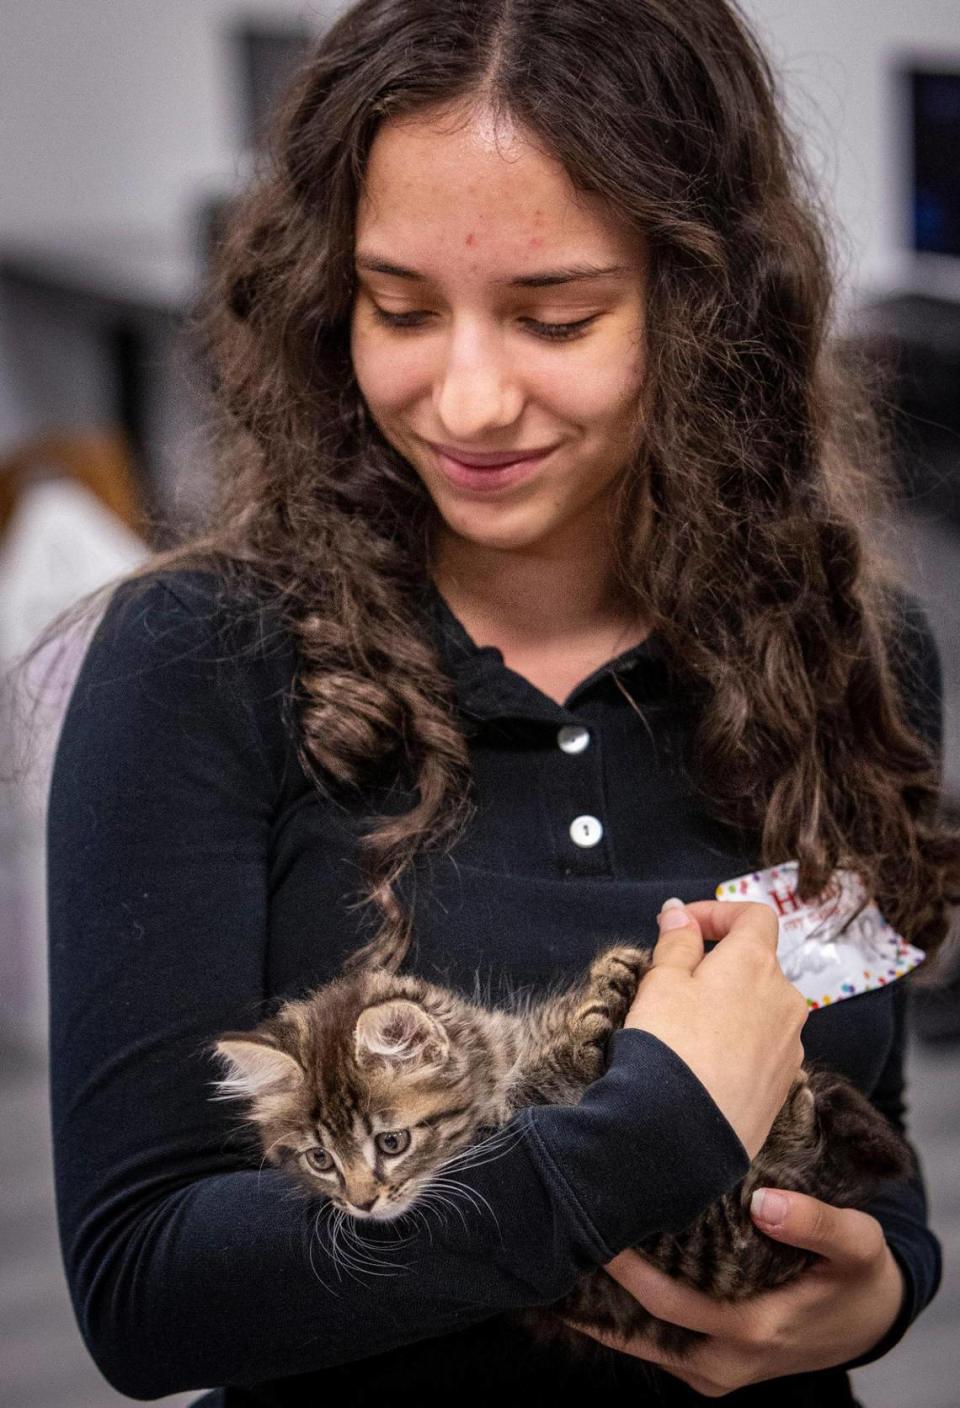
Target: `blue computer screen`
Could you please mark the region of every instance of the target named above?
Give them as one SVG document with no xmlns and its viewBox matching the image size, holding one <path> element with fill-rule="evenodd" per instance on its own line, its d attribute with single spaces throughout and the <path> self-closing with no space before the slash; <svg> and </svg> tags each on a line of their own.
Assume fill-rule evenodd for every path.
<svg viewBox="0 0 960 1408">
<path fill-rule="evenodd" d="M 912 183 L 913 247 L 919 252 L 960 256 L 960 72 L 915 72 L 910 73 L 913 179 Z"/>
</svg>

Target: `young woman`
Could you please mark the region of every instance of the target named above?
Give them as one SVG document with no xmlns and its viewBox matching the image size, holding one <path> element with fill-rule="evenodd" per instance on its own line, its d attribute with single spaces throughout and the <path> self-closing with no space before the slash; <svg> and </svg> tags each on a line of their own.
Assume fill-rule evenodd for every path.
<svg viewBox="0 0 960 1408">
<path fill-rule="evenodd" d="M 919 1178 L 887 1187 L 866 1212 L 767 1195 L 763 1230 L 823 1257 L 813 1273 L 737 1308 L 717 1305 L 655 1273 L 630 1248 L 651 1231 L 682 1227 L 743 1175 L 806 1053 L 848 1074 L 903 1128 L 903 982 L 812 1012 L 775 964 L 777 921 L 767 905 L 712 902 L 720 882 L 794 859 L 802 901 L 821 895 L 836 868 L 854 869 L 895 929 L 932 953 L 957 892 L 958 842 L 937 816 L 940 670 L 923 612 L 893 582 L 864 530 L 878 475 L 861 433 L 867 421 L 828 345 L 830 293 L 826 250 L 758 48 L 726 0 L 364 0 L 335 23 L 310 59 L 277 128 L 273 161 L 234 216 L 206 321 L 222 416 L 222 493 L 210 531 L 115 590 L 87 654 L 60 740 L 49 811 L 53 1109 L 61 1238 L 76 1312 L 91 1353 L 116 1387 L 138 1398 L 215 1385 L 205 1404 L 363 1403 L 444 1390 L 522 1395 L 626 1387 L 636 1402 L 852 1403 L 846 1368 L 885 1353 L 934 1295 L 940 1268 Z M 603 1075 L 580 1106 L 525 1110 L 501 1156 L 462 1175 L 489 1209 L 410 1238 L 394 1274 L 337 1271 L 323 1218 L 242 1149 L 229 1107 L 212 1101 L 211 1040 L 363 961 L 461 986 L 542 985 L 576 974 L 610 941 L 654 942 L 661 906 L 680 895 L 656 948 L 656 981 L 644 983 Z M 529 1343 L 504 1312 L 550 1301 L 601 1264 L 652 1311 L 709 1335 L 683 1365 L 641 1340 L 608 1345 L 587 1367 Z"/>
</svg>

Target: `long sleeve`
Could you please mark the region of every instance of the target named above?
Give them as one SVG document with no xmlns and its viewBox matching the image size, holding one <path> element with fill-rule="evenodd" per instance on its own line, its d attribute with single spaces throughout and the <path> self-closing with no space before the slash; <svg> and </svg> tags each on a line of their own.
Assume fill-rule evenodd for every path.
<svg viewBox="0 0 960 1408">
<path fill-rule="evenodd" d="M 917 1174 L 908 1181 L 886 1184 L 865 1210 L 877 1218 L 904 1277 L 905 1293 L 900 1313 L 885 1337 L 868 1353 L 844 1366 L 852 1369 L 873 1362 L 889 1352 L 938 1292 L 942 1274 L 942 1255 L 939 1241 L 927 1225 L 928 1207 L 922 1171 L 918 1157 Z M 916 599 L 908 595 L 903 602 L 904 629 L 893 658 L 911 726 L 932 746 L 942 774 L 943 711 L 941 665 L 937 646 L 923 609 Z M 873 1102 L 901 1134 L 907 1137 L 907 1107 L 904 1065 L 910 1001 L 904 983 L 898 983 L 893 993 L 895 1021 L 894 1034 L 886 1062 L 872 1096 Z"/>
<path fill-rule="evenodd" d="M 547 1302 L 569 1290 L 581 1268 L 599 1264 L 656 1229 L 681 1227 L 746 1173 L 747 1154 L 690 1068 L 654 1037 L 634 1030 L 616 1034 L 608 1070 L 577 1107 L 542 1107 L 521 1112 L 499 1157 L 463 1173 L 478 1208 L 394 1249 L 389 1226 L 376 1235 L 395 1275 L 337 1276 L 316 1202 L 292 1197 L 286 1178 L 240 1152 L 230 1108 L 212 1101 L 209 1043 L 220 1031 L 253 1026 L 276 996 L 268 984 L 271 925 L 271 849 L 279 794 L 291 764 L 282 719 L 291 661 L 262 622 L 226 628 L 177 578 L 116 592 L 89 648 L 64 721 L 52 781 L 48 828 L 52 1112 L 58 1219 L 68 1282 L 81 1333 L 102 1372 L 122 1392 L 138 1397 L 308 1373 L 477 1322 L 506 1308 Z"/>
</svg>

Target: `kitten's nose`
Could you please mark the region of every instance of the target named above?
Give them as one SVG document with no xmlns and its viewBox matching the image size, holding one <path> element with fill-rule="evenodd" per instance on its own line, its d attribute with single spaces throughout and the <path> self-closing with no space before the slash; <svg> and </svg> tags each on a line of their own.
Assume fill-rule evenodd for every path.
<svg viewBox="0 0 960 1408">
<path fill-rule="evenodd" d="M 352 1205 L 359 1210 L 366 1212 L 371 1210 L 374 1205 L 377 1201 L 377 1195 L 364 1202 L 360 1202 L 352 1199 Z"/>
</svg>

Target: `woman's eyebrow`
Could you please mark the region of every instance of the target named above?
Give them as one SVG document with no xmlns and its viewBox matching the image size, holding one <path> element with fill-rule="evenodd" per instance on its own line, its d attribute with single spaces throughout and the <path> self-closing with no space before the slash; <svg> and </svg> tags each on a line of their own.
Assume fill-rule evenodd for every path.
<svg viewBox="0 0 960 1408">
<path fill-rule="evenodd" d="M 626 274 L 632 271 L 626 266 L 600 266 L 584 263 L 496 281 L 502 285 L 511 287 L 536 288 Z M 356 261 L 356 268 L 413 281 L 428 281 L 428 276 L 418 271 L 407 268 L 373 255 L 358 255 Z"/>
</svg>

